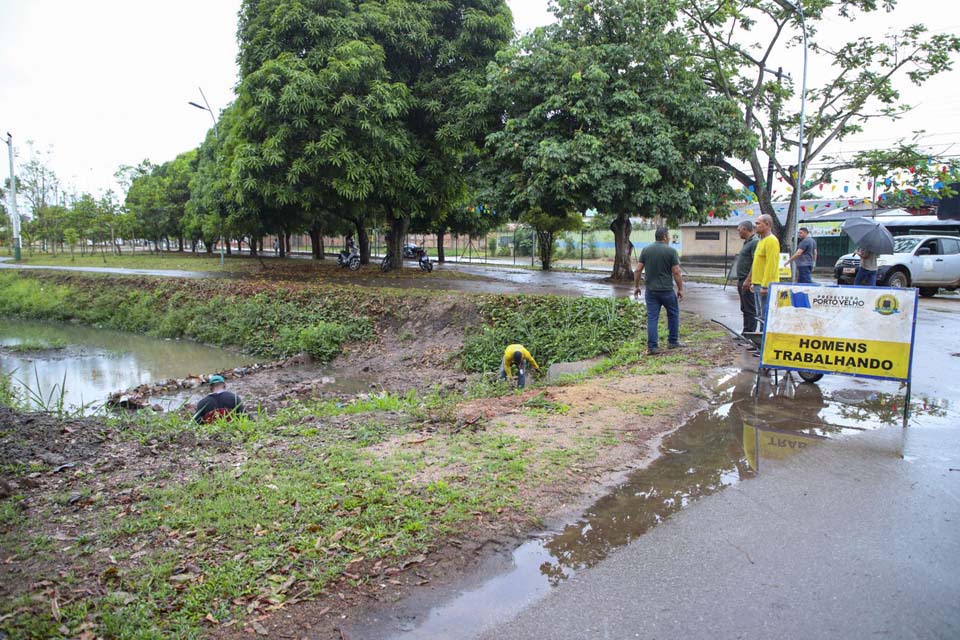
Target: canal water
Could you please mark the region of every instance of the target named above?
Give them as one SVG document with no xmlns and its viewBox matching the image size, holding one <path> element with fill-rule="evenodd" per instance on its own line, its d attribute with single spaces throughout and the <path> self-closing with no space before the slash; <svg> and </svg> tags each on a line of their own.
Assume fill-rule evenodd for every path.
<svg viewBox="0 0 960 640">
<path fill-rule="evenodd" d="M 9 375 L 16 390 L 36 408 L 55 409 L 61 402 L 64 410 L 92 413 L 100 408 L 110 393 L 170 378 L 181 378 L 191 374 L 200 375 L 251 364 L 254 357 L 189 341 L 159 339 L 128 333 L 71 324 L 10 319 L 0 319 L 0 374 Z"/>
</svg>

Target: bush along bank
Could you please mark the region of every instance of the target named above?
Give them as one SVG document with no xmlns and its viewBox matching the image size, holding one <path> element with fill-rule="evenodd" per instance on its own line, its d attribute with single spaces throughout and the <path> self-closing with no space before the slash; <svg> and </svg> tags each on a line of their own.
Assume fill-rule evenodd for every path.
<svg viewBox="0 0 960 640">
<path fill-rule="evenodd" d="M 504 346 L 517 341 L 527 346 L 542 365 L 613 353 L 630 340 L 642 338 L 645 308 L 627 299 L 572 298 L 553 296 L 516 296 L 441 294 L 406 290 L 327 286 L 274 287 L 267 283 L 202 280 L 168 280 L 80 275 L 21 274 L 0 273 L 0 314 L 39 319 L 70 321 L 167 338 L 187 338 L 210 344 L 235 347 L 265 359 L 285 358 L 305 351 L 320 363 L 335 359 L 345 342 L 374 340 L 379 322 L 386 320 L 403 321 L 410 313 L 422 311 L 424 298 L 436 295 L 459 297 L 476 306 L 478 326 L 464 327 L 467 335 L 461 361 L 463 369 L 470 372 L 497 371 Z"/>
</svg>

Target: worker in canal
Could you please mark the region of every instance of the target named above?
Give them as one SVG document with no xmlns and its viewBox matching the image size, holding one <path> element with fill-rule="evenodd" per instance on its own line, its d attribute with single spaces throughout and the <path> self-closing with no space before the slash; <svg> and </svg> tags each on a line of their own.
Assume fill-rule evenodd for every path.
<svg viewBox="0 0 960 640">
<path fill-rule="evenodd" d="M 192 419 L 199 424 L 209 424 L 222 417 L 228 420 L 234 415 L 246 413 L 241 400 L 235 393 L 226 390 L 226 382 L 222 375 L 211 375 L 208 381 L 211 386 L 211 393 L 202 399 L 197 405 L 197 410 Z"/>
<path fill-rule="evenodd" d="M 538 364 L 528 350 L 522 344 L 511 344 L 505 349 L 499 374 L 499 379 L 508 379 L 512 380 L 516 379 L 517 388 L 524 388 L 526 383 L 526 371 L 525 362 L 528 362 L 535 370 L 540 371 Z M 512 373 L 515 366 L 516 374 Z"/>
</svg>

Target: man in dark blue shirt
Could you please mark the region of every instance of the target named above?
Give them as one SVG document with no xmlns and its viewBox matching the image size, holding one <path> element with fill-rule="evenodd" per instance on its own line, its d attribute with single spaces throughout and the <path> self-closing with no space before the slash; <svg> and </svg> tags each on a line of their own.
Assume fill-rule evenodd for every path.
<svg viewBox="0 0 960 640">
<path fill-rule="evenodd" d="M 213 375 L 208 380 L 212 392 L 199 402 L 193 420 L 199 424 L 207 424 L 215 421 L 222 416 L 229 420 L 232 415 L 246 412 L 239 397 L 226 389 L 225 379 L 220 375 Z"/>
</svg>

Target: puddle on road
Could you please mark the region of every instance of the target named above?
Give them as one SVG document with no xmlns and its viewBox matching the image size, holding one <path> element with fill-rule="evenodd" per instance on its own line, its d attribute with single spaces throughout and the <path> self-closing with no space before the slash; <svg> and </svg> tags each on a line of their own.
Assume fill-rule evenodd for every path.
<svg viewBox="0 0 960 640">
<path fill-rule="evenodd" d="M 49 407 L 58 403 L 62 386 L 64 408 L 69 410 L 88 405 L 87 413 L 92 412 L 113 392 L 164 379 L 224 370 L 252 363 L 253 357 L 188 341 L 156 339 L 134 334 L 69 324 L 2 319 L 0 323 L 0 373 L 11 374 L 15 386 L 31 400 L 43 399 L 41 404 Z M 53 345 L 59 348 L 18 352 L 15 347 L 26 343 Z"/>
<path fill-rule="evenodd" d="M 775 391 L 764 381 L 765 397 L 757 402 L 750 395 L 754 374 L 731 371 L 711 385 L 717 400 L 662 443 L 662 455 L 647 468 L 635 472 L 582 513 L 578 519 L 557 530 L 544 532 L 513 550 L 511 567 L 477 586 L 467 587 L 456 597 L 420 615 L 415 602 L 396 608 L 386 617 L 354 630 L 358 637 L 412 639 L 469 638 L 515 615 L 547 594 L 551 589 L 582 570 L 591 567 L 697 499 L 754 476 L 776 462 L 837 437 L 879 427 L 899 424 L 901 397 L 895 384 L 887 385 L 885 392 L 859 387 L 859 381 L 847 378 L 838 383 L 802 384 L 794 378 L 783 378 Z M 945 418 L 949 404 L 918 399 L 913 414 L 919 418 Z"/>
</svg>

